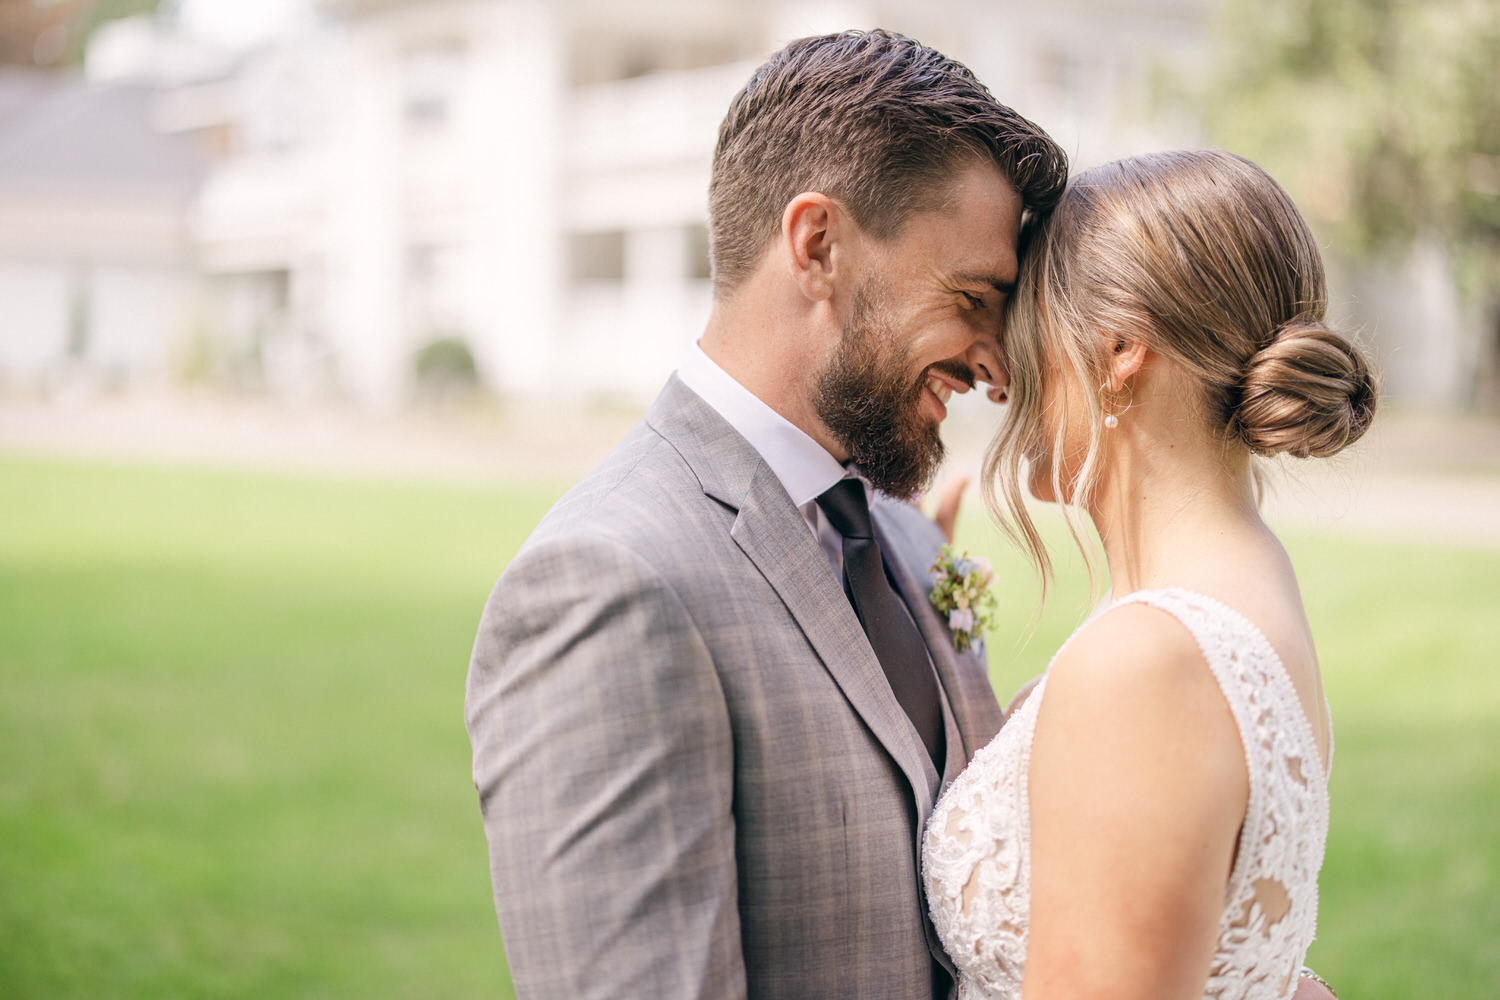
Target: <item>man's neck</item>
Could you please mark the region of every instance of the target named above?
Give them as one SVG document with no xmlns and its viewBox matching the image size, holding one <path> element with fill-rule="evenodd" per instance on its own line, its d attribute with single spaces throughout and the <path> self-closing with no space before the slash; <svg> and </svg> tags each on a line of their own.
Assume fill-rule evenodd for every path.
<svg viewBox="0 0 1500 1000">
<path fill-rule="evenodd" d="M 766 317 L 769 313 L 754 313 L 738 301 L 732 309 L 725 309 L 717 302 L 699 345 L 705 355 L 738 383 L 819 444 L 841 463 L 847 462 L 850 456 L 833 437 L 817 414 L 814 401 L 818 374 L 824 362 L 809 349 L 811 337 L 787 337 L 785 327 Z M 746 323 L 747 314 L 756 318 Z"/>
<path fill-rule="evenodd" d="M 699 349 L 694 348 L 683 360 L 677 372 L 679 379 L 713 409 L 759 453 L 797 506 L 809 503 L 847 473 L 845 467 L 820 444 L 743 386 Z"/>
</svg>

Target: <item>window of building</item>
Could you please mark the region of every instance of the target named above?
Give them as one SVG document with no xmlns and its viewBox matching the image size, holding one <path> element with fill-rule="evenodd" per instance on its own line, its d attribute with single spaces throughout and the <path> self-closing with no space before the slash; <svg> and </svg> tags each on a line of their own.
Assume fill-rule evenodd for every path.
<svg viewBox="0 0 1500 1000">
<path fill-rule="evenodd" d="M 580 31 L 574 39 L 570 56 L 571 73 L 574 85 L 585 86 L 665 72 L 679 71 L 726 64 L 758 53 L 754 48 L 747 48 L 743 39 L 735 35 L 713 36 L 671 35 L 599 28 Z"/>
<path fill-rule="evenodd" d="M 429 44 L 409 51 L 404 56 L 403 75 L 404 118 L 408 125 L 417 128 L 439 128 L 451 122 L 461 86 L 464 67 L 464 53 L 461 45 L 455 42 Z"/>
<path fill-rule="evenodd" d="M 620 282 L 624 280 L 625 264 L 625 234 L 621 229 L 572 233 L 569 237 L 570 274 L 574 282 Z"/>
<path fill-rule="evenodd" d="M 709 234 L 707 226 L 702 224 L 694 224 L 686 227 L 685 236 L 687 243 L 687 277 L 696 280 L 707 280 L 711 278 L 711 264 Z"/>
<path fill-rule="evenodd" d="M 414 337 L 425 339 L 463 329 L 464 315 L 464 256 L 461 247 L 441 244 L 416 244 L 407 249 L 404 300 L 408 329 Z"/>
</svg>

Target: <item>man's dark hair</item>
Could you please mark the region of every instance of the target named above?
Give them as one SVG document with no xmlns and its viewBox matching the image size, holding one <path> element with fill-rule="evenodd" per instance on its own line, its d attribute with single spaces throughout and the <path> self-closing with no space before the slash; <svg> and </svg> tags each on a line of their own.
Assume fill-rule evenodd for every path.
<svg viewBox="0 0 1500 1000">
<path fill-rule="evenodd" d="M 786 204 L 801 191 L 818 191 L 842 203 L 859 225 L 881 239 L 893 238 L 914 213 L 935 209 L 947 198 L 949 181 L 968 162 L 991 162 L 1016 186 L 1025 208 L 1034 213 L 1054 205 L 1066 185 L 1067 155 L 1043 130 L 996 100 L 967 67 L 903 35 L 877 30 L 804 38 L 790 43 L 759 68 L 733 100 L 720 128 L 710 183 L 711 247 L 716 295 L 731 291 L 750 274 L 780 223 Z"/>
</svg>

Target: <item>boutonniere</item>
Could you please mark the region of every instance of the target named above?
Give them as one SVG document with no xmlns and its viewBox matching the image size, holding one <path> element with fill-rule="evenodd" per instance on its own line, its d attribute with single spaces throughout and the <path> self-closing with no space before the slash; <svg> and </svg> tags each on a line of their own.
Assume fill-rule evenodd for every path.
<svg viewBox="0 0 1500 1000">
<path fill-rule="evenodd" d="M 987 590 L 993 578 L 993 569 L 985 557 L 970 557 L 967 552 L 957 557 L 950 545 L 944 545 L 929 572 L 933 584 L 930 599 L 934 607 L 946 617 L 955 650 L 961 652 L 971 649 L 982 636 L 996 608 L 996 597 Z"/>
</svg>

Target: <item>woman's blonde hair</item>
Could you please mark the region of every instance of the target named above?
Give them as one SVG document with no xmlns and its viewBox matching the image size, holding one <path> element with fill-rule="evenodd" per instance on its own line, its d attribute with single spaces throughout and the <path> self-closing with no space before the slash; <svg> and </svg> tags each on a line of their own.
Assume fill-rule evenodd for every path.
<svg viewBox="0 0 1500 1000">
<path fill-rule="evenodd" d="M 1257 455 L 1329 456 L 1360 438 L 1373 418 L 1378 390 L 1365 356 L 1350 340 L 1324 325 L 1327 298 L 1323 265 L 1315 238 L 1288 195 L 1263 169 L 1241 157 L 1221 151 L 1178 151 L 1128 158 L 1086 172 L 1072 180 L 1055 210 L 1030 222 L 1023 234 L 1021 271 L 1007 320 L 1004 347 L 1010 373 L 1009 412 L 986 456 L 983 479 L 986 504 L 1036 564 L 1045 584 L 1052 566 L 1024 500 L 1023 459 L 1044 442 L 1043 399 L 1050 378 L 1073 382 L 1078 391 L 1052 393 L 1062 427 L 1075 416 L 1065 409 L 1082 401 L 1090 433 L 1074 482 L 1063 483 L 1063 438 L 1050 443 L 1053 493 L 1062 504 L 1075 540 L 1083 538 L 1077 511 L 1087 506 L 1098 484 L 1104 432 L 1099 387 L 1106 381 L 1109 339 L 1142 340 L 1152 351 L 1175 360 L 1198 377 L 1202 415 L 1231 446 L 1237 443 Z"/>
</svg>

